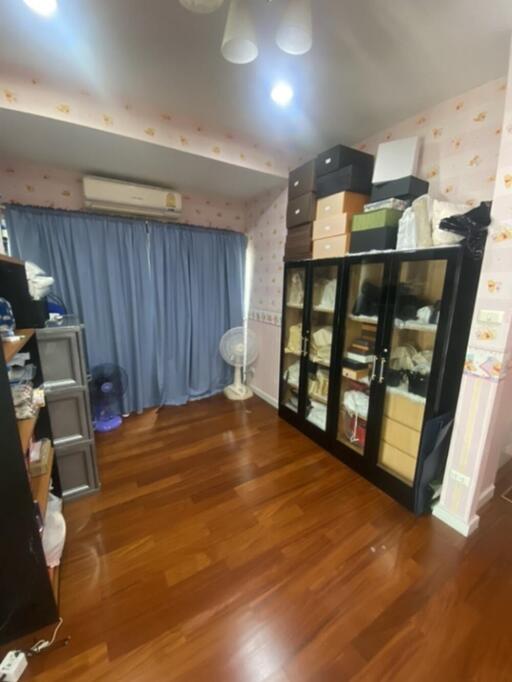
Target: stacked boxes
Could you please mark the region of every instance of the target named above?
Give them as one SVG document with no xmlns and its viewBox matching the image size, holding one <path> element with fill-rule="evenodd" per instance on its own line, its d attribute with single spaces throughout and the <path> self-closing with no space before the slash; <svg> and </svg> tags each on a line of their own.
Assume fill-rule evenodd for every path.
<svg viewBox="0 0 512 682">
<path fill-rule="evenodd" d="M 371 180 L 373 171 L 374 157 L 364 152 L 342 145 L 338 145 L 318 155 L 316 162 L 316 190 L 319 198 L 346 191 L 361 194 L 369 194 L 371 187 Z"/>
<path fill-rule="evenodd" d="M 316 209 L 315 178 L 315 161 L 313 160 L 290 172 L 289 180 L 287 218 L 287 233 L 284 260 L 300 260 L 312 258 L 312 224 L 315 217 Z"/>
<path fill-rule="evenodd" d="M 368 197 L 361 194 L 345 191 L 317 200 L 316 219 L 313 225 L 313 259 L 344 256 L 349 251 L 352 216 L 362 210 Z"/>
</svg>

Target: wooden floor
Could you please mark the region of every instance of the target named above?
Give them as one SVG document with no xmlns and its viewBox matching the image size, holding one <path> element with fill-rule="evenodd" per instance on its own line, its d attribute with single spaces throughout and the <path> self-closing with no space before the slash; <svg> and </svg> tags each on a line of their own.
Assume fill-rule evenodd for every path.
<svg viewBox="0 0 512 682">
<path fill-rule="evenodd" d="M 512 681 L 512 505 L 497 497 L 486 508 L 479 531 L 467 541 L 433 518 L 416 518 L 278 418 L 275 411 L 257 399 L 238 404 L 217 398 L 128 419 L 120 430 L 99 439 L 99 459 L 103 488 L 101 494 L 67 505 L 68 541 L 62 570 L 61 603 L 64 624 L 59 635 L 72 635 L 71 645 L 33 660 L 26 678 L 39 681 L 212 682 L 394 681 L 489 682 Z"/>
</svg>

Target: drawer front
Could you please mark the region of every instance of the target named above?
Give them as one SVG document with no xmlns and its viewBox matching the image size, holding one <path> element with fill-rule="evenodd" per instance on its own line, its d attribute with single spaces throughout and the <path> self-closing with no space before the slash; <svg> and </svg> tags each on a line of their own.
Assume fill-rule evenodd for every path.
<svg viewBox="0 0 512 682">
<path fill-rule="evenodd" d="M 55 447 L 85 440 L 92 438 L 92 429 L 89 417 L 89 410 L 86 402 L 88 398 L 86 389 L 71 389 L 47 394 L 47 401 Z"/>
<path fill-rule="evenodd" d="M 385 415 L 391 419 L 415 430 L 421 431 L 423 422 L 424 408 L 424 404 L 420 402 L 407 397 L 388 392 L 386 394 L 384 409 Z"/>
<path fill-rule="evenodd" d="M 99 483 L 96 464 L 95 449 L 93 441 L 88 441 L 76 445 L 57 448 L 56 453 L 60 479 L 64 496 L 67 499 L 80 496 L 95 491 L 99 489 Z"/>
<path fill-rule="evenodd" d="M 313 258 L 317 259 L 335 257 L 343 257 L 348 251 L 350 240 L 350 235 L 346 234 L 325 239 L 321 239 L 313 241 Z"/>
<path fill-rule="evenodd" d="M 291 171 L 289 177 L 289 190 L 288 195 L 289 201 L 308 193 L 314 192 L 315 188 L 315 161 L 313 160 Z"/>
<path fill-rule="evenodd" d="M 379 462 L 384 468 L 399 476 L 407 482 L 412 483 L 415 474 L 416 464 L 416 459 L 412 457 L 405 452 L 382 440 L 380 453 Z"/>
<path fill-rule="evenodd" d="M 316 204 L 316 198 L 314 194 L 310 193 L 302 196 L 289 202 L 287 212 L 287 227 L 291 228 L 308 223 L 312 222 L 315 216 Z"/>
<path fill-rule="evenodd" d="M 345 213 L 339 215 L 335 215 L 330 218 L 315 221 L 313 225 L 313 240 L 328 238 L 345 234 L 350 231 L 351 219 L 349 215 Z"/>
<path fill-rule="evenodd" d="M 316 175 L 320 176 L 331 173 L 350 165 L 356 165 L 363 169 L 371 175 L 373 174 L 374 157 L 364 152 L 342 145 L 338 145 L 318 155 L 316 162 Z"/>
<path fill-rule="evenodd" d="M 418 455 L 421 435 L 420 431 L 416 430 L 397 421 L 388 418 L 384 418 L 383 423 L 382 437 L 386 442 L 395 447 L 404 451 L 411 456 L 416 459 Z"/>
<path fill-rule="evenodd" d="M 52 390 L 65 387 L 82 386 L 86 384 L 85 369 L 83 365 L 79 340 L 79 332 L 56 329 L 47 329 L 37 333 L 41 365 L 46 390 Z"/>
</svg>

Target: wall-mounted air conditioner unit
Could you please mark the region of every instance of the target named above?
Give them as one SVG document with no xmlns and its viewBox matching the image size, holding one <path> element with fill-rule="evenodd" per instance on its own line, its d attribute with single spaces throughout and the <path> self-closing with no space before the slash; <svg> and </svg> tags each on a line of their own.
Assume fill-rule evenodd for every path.
<svg viewBox="0 0 512 682">
<path fill-rule="evenodd" d="M 84 176 L 83 181 L 83 188 L 86 207 L 94 210 L 107 212 L 158 217 L 176 217 L 180 215 L 182 206 L 182 199 L 180 194 L 168 189 L 150 186 L 140 185 L 132 183 L 92 176 Z"/>
</svg>

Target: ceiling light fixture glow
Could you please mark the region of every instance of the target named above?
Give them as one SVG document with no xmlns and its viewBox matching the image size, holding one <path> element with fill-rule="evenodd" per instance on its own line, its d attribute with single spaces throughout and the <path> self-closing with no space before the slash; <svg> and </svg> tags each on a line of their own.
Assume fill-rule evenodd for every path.
<svg viewBox="0 0 512 682">
<path fill-rule="evenodd" d="M 222 44 L 221 51 L 225 59 L 230 62 L 236 64 L 244 64 L 252 62 L 258 55 L 258 49 L 254 27 L 248 5 L 247 0 L 231 0 L 226 23 Z"/>
<path fill-rule="evenodd" d="M 31 9 L 35 12 L 42 16 L 47 17 L 51 16 L 57 9 L 57 0 L 24 0 L 25 4 Z"/>
<path fill-rule="evenodd" d="M 206 14 L 214 12 L 222 6 L 224 0 L 180 0 L 180 4 L 189 11 L 200 14 Z"/>
<path fill-rule="evenodd" d="M 294 55 L 301 55 L 306 53 L 312 48 L 312 19 L 311 0 L 289 0 L 276 35 L 276 42 L 280 49 L 289 54 Z"/>
<path fill-rule="evenodd" d="M 291 86 L 287 83 L 282 80 L 274 85 L 271 92 L 271 96 L 272 100 L 280 106 L 284 107 L 289 104 L 293 97 L 293 90 Z"/>
</svg>

